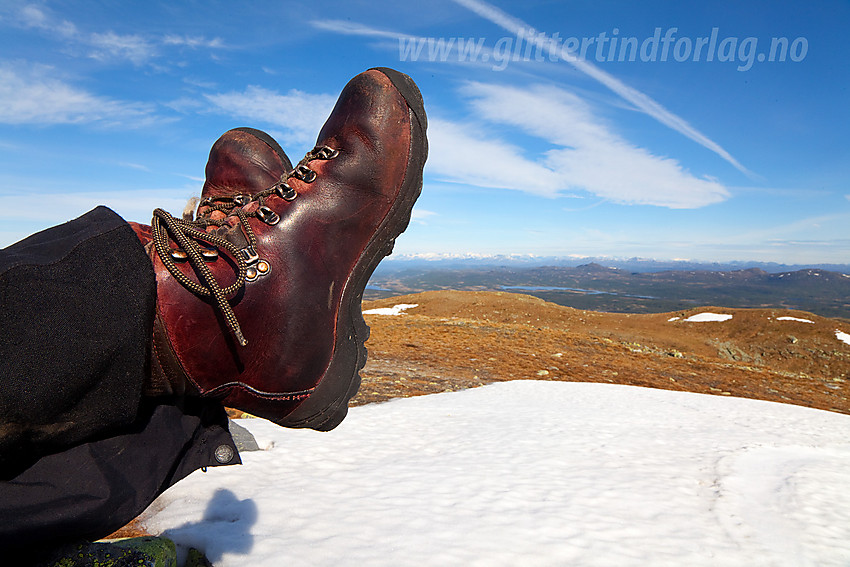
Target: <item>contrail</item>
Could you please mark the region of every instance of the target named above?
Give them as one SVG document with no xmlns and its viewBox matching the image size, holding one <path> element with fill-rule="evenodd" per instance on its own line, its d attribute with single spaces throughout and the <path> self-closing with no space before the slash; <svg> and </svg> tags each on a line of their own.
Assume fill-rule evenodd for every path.
<svg viewBox="0 0 850 567">
<path fill-rule="evenodd" d="M 353 22 L 336 20 L 314 20 L 309 23 L 317 28 L 329 31 L 351 35 L 360 35 L 374 37 L 381 37 L 393 39 L 424 39 L 419 36 L 415 36 L 392 31 L 381 30 Z"/>
<path fill-rule="evenodd" d="M 578 58 L 572 58 L 568 61 L 579 71 L 599 82 L 615 93 L 658 121 L 694 141 L 718 155 L 750 178 L 758 178 L 718 144 L 700 132 L 683 119 L 668 110 L 645 94 L 625 84 L 616 78 L 586 61 Z M 552 45 L 541 38 L 540 33 L 528 24 L 481 0 L 452 0 L 456 3 L 472 11 L 487 20 L 515 35 L 522 33 L 541 50 L 551 53 Z"/>
</svg>

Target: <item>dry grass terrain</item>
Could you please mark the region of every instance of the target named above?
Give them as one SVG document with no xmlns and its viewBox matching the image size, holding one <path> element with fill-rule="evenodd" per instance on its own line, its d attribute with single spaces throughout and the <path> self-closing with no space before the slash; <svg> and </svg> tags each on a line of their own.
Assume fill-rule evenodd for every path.
<svg viewBox="0 0 850 567">
<path fill-rule="evenodd" d="M 371 331 L 368 362 L 362 372 L 363 382 L 353 406 L 394 398 L 457 390 L 505 380 L 532 379 L 615 383 L 782 402 L 850 414 L 850 346 L 836 338 L 836 329 L 850 334 L 850 325 L 846 320 L 830 319 L 803 312 L 778 309 L 736 309 L 704 307 L 666 314 L 620 314 L 583 311 L 552 304 L 531 296 L 502 292 L 435 291 L 364 302 L 363 311 L 405 303 L 419 305 L 398 316 L 365 315 Z M 720 322 L 685 322 L 686 317 L 705 312 L 733 315 L 731 320 Z M 778 320 L 783 316 L 811 321 Z"/>
</svg>

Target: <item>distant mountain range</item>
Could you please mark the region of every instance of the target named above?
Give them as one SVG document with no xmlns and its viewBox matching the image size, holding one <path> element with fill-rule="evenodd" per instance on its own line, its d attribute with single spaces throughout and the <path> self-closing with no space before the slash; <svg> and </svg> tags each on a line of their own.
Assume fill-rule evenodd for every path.
<svg viewBox="0 0 850 567">
<path fill-rule="evenodd" d="M 470 264 L 468 260 L 442 260 L 431 264 L 410 260 L 389 262 L 373 276 L 365 296 L 366 300 L 432 290 L 503 291 L 529 294 L 558 304 L 586 310 L 627 313 L 656 313 L 690 309 L 697 306 L 797 309 L 828 317 L 850 318 L 850 275 L 841 271 L 809 267 L 794 270 L 772 271 L 759 267 L 740 269 L 707 269 L 716 265 L 695 264 L 693 269 L 662 270 L 659 265 L 634 259 L 622 262 L 631 268 L 607 266 L 594 262 L 574 266 L 556 265 L 527 267 L 520 263 L 499 266 Z"/>
<path fill-rule="evenodd" d="M 388 273 L 409 269 L 454 269 L 492 267 L 538 267 L 542 266 L 563 267 L 577 267 L 582 265 L 595 264 L 636 272 L 677 271 L 731 271 L 757 268 L 772 273 L 796 271 L 807 269 L 819 269 L 850 274 L 850 264 L 833 264 L 823 263 L 801 264 L 786 264 L 771 262 L 745 261 L 717 262 L 703 262 L 688 260 L 664 260 L 636 257 L 624 258 L 610 257 L 562 256 L 546 256 L 515 254 L 509 255 L 492 255 L 467 253 L 452 254 L 426 253 L 424 254 L 394 254 L 385 259 L 379 266 L 378 273 Z"/>
</svg>

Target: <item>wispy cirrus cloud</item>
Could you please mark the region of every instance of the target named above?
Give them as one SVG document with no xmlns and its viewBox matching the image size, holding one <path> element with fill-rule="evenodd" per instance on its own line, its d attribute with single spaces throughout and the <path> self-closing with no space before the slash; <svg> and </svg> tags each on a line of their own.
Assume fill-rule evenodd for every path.
<svg viewBox="0 0 850 567">
<path fill-rule="evenodd" d="M 686 120 L 670 111 L 647 95 L 627 85 L 618 79 L 587 61 L 579 58 L 572 58 L 567 60 L 579 71 L 597 81 L 633 105 L 638 109 L 661 123 L 715 153 L 743 173 L 751 177 L 755 176 L 722 147 L 692 126 Z M 458 4 L 465 7 L 487 20 L 513 34 L 523 33 L 539 48 L 548 54 L 553 48 L 552 44 L 541 38 L 539 33 L 532 26 L 481 0 L 453 0 Z"/>
<path fill-rule="evenodd" d="M 816 238 L 820 236 L 834 238 L 833 242 L 847 242 L 846 235 L 846 227 L 850 219 L 850 213 L 844 212 L 812 216 L 793 220 L 775 225 L 756 228 L 742 227 L 742 231 L 717 238 L 724 239 L 727 243 L 774 241 L 790 242 Z"/>
<path fill-rule="evenodd" d="M 209 39 L 202 36 L 190 36 L 166 35 L 161 40 L 164 45 L 169 45 L 186 46 L 192 48 L 224 48 L 225 44 L 221 38 L 215 38 Z"/>
<path fill-rule="evenodd" d="M 389 39 L 407 38 L 408 39 L 418 39 L 418 37 L 389 30 L 385 30 L 376 28 L 355 22 L 344 20 L 314 20 L 309 23 L 315 28 L 347 35 L 356 35 Z"/>
<path fill-rule="evenodd" d="M 615 203 L 661 206 L 671 208 L 696 208 L 720 202 L 730 197 L 730 192 L 718 181 L 693 175 L 673 159 L 656 155 L 629 142 L 596 116 L 588 104 L 571 92 L 550 86 L 531 86 L 520 88 L 480 83 L 468 83 L 461 91 L 482 122 L 462 124 L 436 119 L 430 121 L 429 135 L 431 151 L 427 165 L 428 170 L 436 179 L 477 186 L 512 189 L 546 197 L 573 196 L 577 190 Z M 492 134 L 493 125 L 510 127 L 549 143 L 553 149 L 534 156 Z"/>
<path fill-rule="evenodd" d="M 336 97 L 326 94 L 311 94 L 293 89 L 284 94 L 257 86 L 249 86 L 242 91 L 205 95 L 206 99 L 220 112 L 274 126 L 282 130 L 286 139 L 281 141 L 287 144 L 308 144 L 314 142 L 321 127 L 328 116 L 336 101 Z"/>
<path fill-rule="evenodd" d="M 745 167 L 724 148 L 694 127 L 685 119 L 675 114 L 647 95 L 630 86 L 585 60 L 577 58 L 566 59 L 558 58 L 568 61 L 580 72 L 599 82 L 641 112 L 713 152 L 750 178 L 758 177 Z M 453 0 L 458 4 L 467 8 L 496 25 L 517 36 L 521 34 L 528 41 L 534 43 L 536 48 L 547 54 L 554 48 L 552 43 L 546 41 L 541 34 L 530 25 L 481 0 Z M 405 40 L 424 42 L 431 39 L 389 30 L 380 29 L 354 22 L 337 20 L 317 20 L 310 23 L 316 28 L 337 33 L 386 39 Z M 467 65 L 477 64 L 486 67 L 491 66 L 485 61 L 493 61 L 492 51 L 482 46 L 475 61 L 467 61 L 464 57 L 454 58 L 449 55 L 460 48 L 459 42 L 449 45 L 444 45 L 445 53 L 440 53 L 440 61 L 455 61 Z M 489 53 L 488 57 L 480 56 L 485 52 Z"/>
<path fill-rule="evenodd" d="M 405 61 L 409 59 L 415 61 L 421 56 L 426 46 L 429 48 L 425 52 L 428 60 L 438 60 L 442 62 L 456 62 L 480 67 L 489 70 L 493 70 L 495 66 L 487 61 L 494 61 L 493 50 L 481 44 L 475 47 L 476 57 L 469 57 L 461 52 L 463 43 L 454 41 L 455 38 L 449 38 L 448 42 L 442 42 L 441 39 L 413 35 L 391 30 L 381 29 L 355 22 L 339 20 L 314 20 L 309 23 L 317 29 L 345 35 L 351 35 L 375 38 L 379 40 L 396 40 L 394 41 L 379 41 L 375 47 L 391 50 L 398 50 L 400 60 Z"/>
<path fill-rule="evenodd" d="M 125 59 L 139 66 L 157 55 L 157 47 L 153 42 L 138 35 L 121 35 L 110 31 L 105 33 L 93 33 L 85 36 L 84 41 L 90 49 L 88 54 L 91 58 L 103 61 Z"/>
<path fill-rule="evenodd" d="M 59 40 L 79 50 L 85 56 L 101 61 L 129 61 L 135 65 L 141 65 L 165 54 L 163 48 L 176 46 L 194 49 L 212 49 L 226 47 L 220 38 L 209 39 L 201 36 L 184 36 L 171 34 L 163 36 L 145 36 L 138 34 L 122 34 L 110 31 L 85 32 L 74 23 L 58 16 L 52 10 L 32 3 L 0 10 L 3 20 L 18 28 L 37 30 L 49 35 L 52 39 Z"/>
<path fill-rule="evenodd" d="M 438 216 L 438 213 L 429 210 L 414 208 L 411 215 L 411 220 L 419 224 L 425 225 L 429 224 L 426 221 L 429 217 Z"/>
<path fill-rule="evenodd" d="M 7 17 L 13 24 L 19 27 L 37 29 L 55 34 L 62 38 L 70 38 L 74 37 L 79 33 L 75 25 L 69 21 L 57 18 L 43 8 L 32 4 L 20 6 L 10 11 Z"/>
<path fill-rule="evenodd" d="M 15 65 L 0 63 L 0 123 L 13 124 L 62 124 L 95 123 L 107 126 L 120 125 L 126 127 L 141 126 L 155 121 L 155 106 L 151 104 L 122 101 L 96 95 L 72 85 L 56 77 L 55 69 L 47 66 Z"/>
</svg>

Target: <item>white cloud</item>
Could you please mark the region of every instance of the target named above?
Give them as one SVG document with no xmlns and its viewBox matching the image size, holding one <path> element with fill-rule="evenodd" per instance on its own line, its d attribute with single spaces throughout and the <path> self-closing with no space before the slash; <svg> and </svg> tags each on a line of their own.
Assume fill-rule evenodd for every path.
<svg viewBox="0 0 850 567">
<path fill-rule="evenodd" d="M 0 64 L 0 123 L 15 124 L 33 123 L 38 124 L 99 123 L 105 125 L 137 126 L 150 122 L 153 118 L 154 106 L 146 104 L 120 101 L 95 95 L 53 77 L 54 70 L 48 67 L 40 66 L 23 70 L 7 65 Z"/>
<path fill-rule="evenodd" d="M 631 104 L 637 109 L 661 123 L 715 153 L 743 173 L 751 177 L 756 177 L 723 148 L 694 127 L 681 117 L 673 113 L 647 95 L 631 87 L 585 60 L 576 59 L 569 61 L 578 71 L 594 79 Z M 467 8 L 493 23 L 515 34 L 522 34 L 540 50 L 547 53 L 553 48 L 551 44 L 542 39 L 536 30 L 524 22 L 481 0 L 455 0 L 455 2 Z M 411 40 L 419 42 L 426 42 L 430 39 L 388 30 L 379 29 L 353 22 L 337 20 L 319 20 L 310 22 L 316 28 L 337 33 L 389 39 Z M 445 57 L 441 57 L 440 61 L 453 61 L 458 45 L 446 46 Z M 483 53 L 492 54 L 491 50 L 483 46 L 479 55 Z M 470 65 L 463 57 L 456 60 Z M 396 48 L 392 43 L 385 47 Z"/>
<path fill-rule="evenodd" d="M 239 117 L 277 126 L 283 129 L 284 134 L 288 139 L 284 142 L 301 144 L 314 142 L 320 129 L 336 102 L 336 98 L 330 95 L 305 93 L 294 89 L 284 94 L 256 86 L 249 86 L 243 91 L 208 95 L 204 96 L 221 111 Z"/>
<path fill-rule="evenodd" d="M 149 225 L 154 208 L 162 208 L 179 217 L 189 198 L 200 192 L 200 185 L 194 188 L 178 188 L 138 190 L 128 192 L 110 191 L 103 191 L 75 193 L 51 193 L 47 190 L 32 188 L 25 192 L 3 195 L 4 207 L 0 212 L 0 222 L 4 223 L 0 235 L 0 247 L 5 247 L 36 232 L 62 223 L 77 217 L 99 205 L 108 206 L 128 221 L 136 221 Z M 38 207 L 31 207 L 36 194 L 40 203 Z M 27 211 L 26 219 L 21 217 L 21 211 Z"/>
<path fill-rule="evenodd" d="M 204 177 L 195 176 L 186 174 L 178 173 L 174 173 L 174 175 L 175 175 L 189 179 L 202 185 L 205 181 Z"/>
<path fill-rule="evenodd" d="M 167 35 L 162 40 L 163 44 L 168 45 L 186 46 L 192 48 L 220 48 L 224 47 L 223 41 L 219 38 L 208 39 L 202 36 L 187 36 Z"/>
<path fill-rule="evenodd" d="M 411 220 L 419 224 L 426 225 L 427 223 L 425 219 L 433 216 L 437 216 L 437 213 L 433 211 L 415 208 L 414 208 L 411 215 Z"/>
<path fill-rule="evenodd" d="M 403 38 L 409 38 L 413 39 L 417 37 L 410 35 L 387 30 L 382 30 L 354 22 L 339 20 L 315 20 L 310 22 L 311 25 L 319 29 L 347 35 L 357 35 L 392 39 Z"/>
<path fill-rule="evenodd" d="M 814 238 L 818 236 L 824 236 L 837 243 L 841 237 L 846 236 L 846 227 L 850 219 L 850 213 L 838 212 L 811 217 L 806 217 L 775 225 L 756 228 L 750 228 L 742 227 L 741 232 L 727 234 L 723 237 L 718 237 L 718 240 L 730 244 L 741 242 L 773 242 L 777 244 L 786 244 L 798 242 L 802 239 L 806 241 L 817 242 Z"/>
<path fill-rule="evenodd" d="M 715 153 L 743 173 L 751 177 L 757 177 L 746 168 L 722 147 L 694 127 L 684 119 L 670 111 L 647 95 L 628 85 L 584 59 L 568 60 L 578 71 L 594 79 L 650 117 Z M 455 0 L 455 2 L 467 8 L 493 23 L 517 35 L 521 33 L 540 50 L 547 53 L 554 47 L 542 38 L 539 33 L 526 23 L 481 0 Z M 336 33 L 390 39 L 405 39 L 422 42 L 430 39 L 392 31 L 379 29 L 353 22 L 336 20 L 311 21 L 314 27 Z M 447 46 L 440 61 L 453 61 L 458 45 Z M 490 54 L 491 50 L 485 47 L 479 52 Z M 456 60 L 470 65 L 463 57 Z M 392 49 L 396 46 L 388 44 Z"/>
<path fill-rule="evenodd" d="M 150 172 L 151 170 L 150 168 L 144 165 L 130 162 L 118 162 L 117 165 L 146 172 Z"/>
<path fill-rule="evenodd" d="M 63 38 L 70 38 L 75 36 L 78 32 L 76 26 L 72 23 L 66 20 L 59 20 L 42 8 L 34 5 L 21 6 L 12 17 L 12 21 L 18 25 L 25 28 L 38 29 L 57 35 Z"/>
<path fill-rule="evenodd" d="M 44 11 L 33 5 L 29 5 L 20 8 L 18 14 L 19 20 L 21 24 L 27 27 L 42 28 L 47 25 L 47 17 L 44 12 Z"/>
<path fill-rule="evenodd" d="M 162 54 L 162 46 L 180 46 L 194 49 L 201 48 L 211 49 L 224 47 L 222 40 L 218 38 L 208 39 L 202 36 L 182 36 L 172 34 L 160 37 L 117 33 L 111 30 L 102 32 L 84 33 L 73 23 L 57 16 L 47 8 L 30 4 L 11 10 L 6 10 L 10 13 L 9 22 L 13 25 L 26 29 L 35 29 L 49 35 L 51 39 L 59 39 L 82 50 L 89 57 L 101 61 L 127 60 L 136 65 L 141 65 Z"/>
<path fill-rule="evenodd" d="M 595 115 L 590 107 L 576 95 L 562 89 L 539 86 L 519 88 L 470 82 L 463 90 L 480 117 L 490 123 L 511 126 L 556 146 L 540 156 L 525 157 L 521 149 L 486 133 L 486 127 L 472 124 L 461 125 L 434 119 L 430 127 L 431 153 L 428 164 L 429 172 L 440 179 L 477 186 L 509 188 L 547 197 L 564 196 L 576 191 L 584 191 L 615 203 L 652 205 L 674 208 L 696 208 L 725 200 L 730 194 L 723 185 L 714 180 L 695 177 L 673 159 L 657 156 L 628 142 Z"/>
<path fill-rule="evenodd" d="M 559 189 L 558 174 L 545 166 L 523 157 L 522 149 L 489 135 L 482 135 L 483 126 L 475 124 L 460 124 L 429 117 L 429 155 L 425 170 L 439 180 L 466 184 L 481 187 L 512 189 L 548 197 L 556 197 Z"/>
<path fill-rule="evenodd" d="M 207 90 L 212 90 L 218 87 L 218 84 L 211 81 L 208 81 L 193 77 L 183 77 L 182 79 L 184 83 L 196 87 Z"/>
<path fill-rule="evenodd" d="M 432 211 L 421 209 L 414 209 L 412 212 L 412 218 L 416 220 L 418 219 L 422 219 L 437 215 L 437 213 Z"/>
<path fill-rule="evenodd" d="M 90 57 L 98 60 L 127 59 L 138 66 L 156 55 L 156 47 L 149 41 L 137 35 L 121 35 L 110 31 L 105 33 L 93 33 L 85 38 L 85 43 L 94 50 L 89 53 Z"/>
<path fill-rule="evenodd" d="M 71 193 L 51 193 L 47 191 L 36 191 L 43 198 L 40 206 L 32 210 L 27 219 L 38 222 L 43 222 L 48 226 L 57 224 L 78 216 L 99 205 L 108 206 L 120 214 L 126 219 L 149 223 L 154 209 L 160 206 L 176 215 L 181 212 L 188 199 L 200 192 L 200 186 L 193 188 L 188 187 L 163 189 L 135 190 L 126 192 L 112 191 L 98 191 Z M 8 203 L 8 210 L 0 211 L 0 220 L 7 221 L 20 220 L 20 211 L 33 208 L 26 205 L 33 201 L 33 191 L 3 195 L 4 202 Z"/>
<path fill-rule="evenodd" d="M 718 155 L 747 176 L 755 176 L 718 144 L 700 132 L 685 120 L 671 112 L 647 95 L 625 84 L 616 78 L 585 60 L 575 58 L 568 60 L 576 69 L 597 81 L 654 119 L 694 141 Z M 481 0 L 453 0 L 483 18 L 514 34 L 522 33 L 539 48 L 548 53 L 553 49 L 552 45 L 539 36 L 539 32 L 524 22 Z"/>
<path fill-rule="evenodd" d="M 416 61 L 421 58 L 443 62 L 457 62 L 469 66 L 477 66 L 490 70 L 501 69 L 493 55 L 493 51 L 482 43 L 475 43 L 476 57 L 472 57 L 461 47 L 469 44 L 454 40 L 459 38 L 447 38 L 445 43 L 439 38 L 419 36 L 388 30 L 380 29 L 354 22 L 337 20 L 319 20 L 309 22 L 315 28 L 340 34 L 369 37 L 385 40 L 397 40 L 376 42 L 373 46 L 381 49 L 397 51 L 400 61 Z"/>
</svg>

